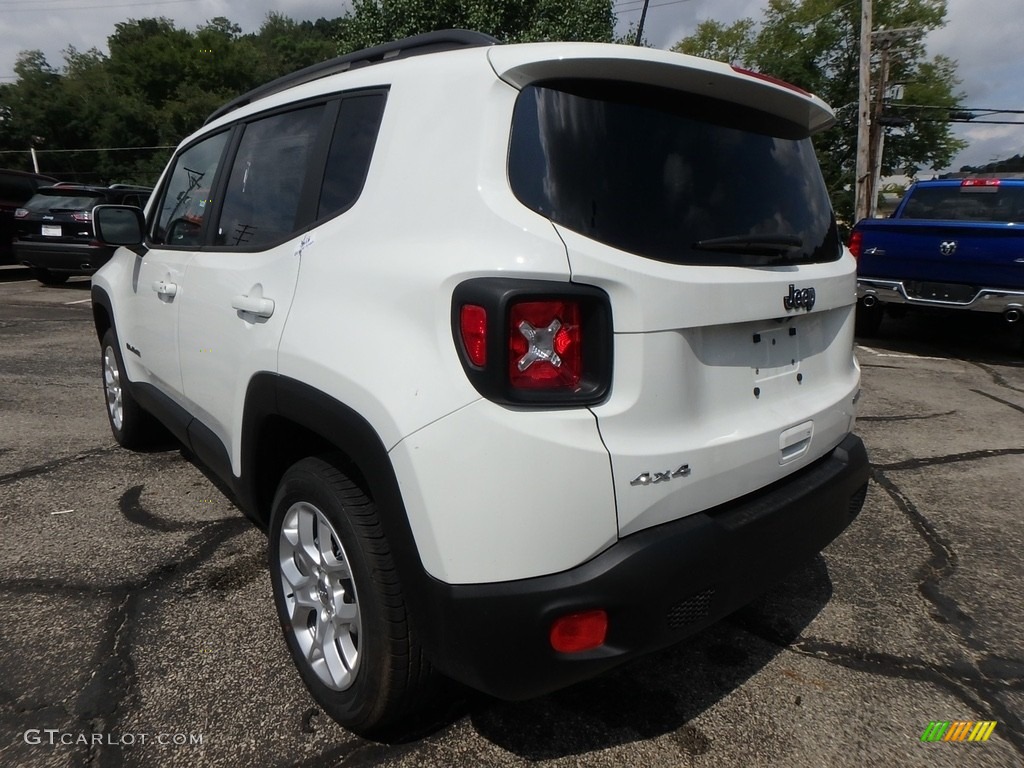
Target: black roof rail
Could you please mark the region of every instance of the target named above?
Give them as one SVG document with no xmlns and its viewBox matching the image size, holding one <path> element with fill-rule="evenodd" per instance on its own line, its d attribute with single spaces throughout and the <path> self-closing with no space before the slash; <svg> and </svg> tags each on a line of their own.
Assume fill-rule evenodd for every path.
<svg viewBox="0 0 1024 768">
<path fill-rule="evenodd" d="M 325 77 L 359 67 L 430 53 L 498 44 L 498 40 L 486 34 L 469 30 L 451 29 L 421 34 L 350 53 L 318 63 L 279 78 L 256 88 L 238 97 L 211 113 L 203 125 L 207 124 L 241 107 L 284 90 Z"/>
</svg>

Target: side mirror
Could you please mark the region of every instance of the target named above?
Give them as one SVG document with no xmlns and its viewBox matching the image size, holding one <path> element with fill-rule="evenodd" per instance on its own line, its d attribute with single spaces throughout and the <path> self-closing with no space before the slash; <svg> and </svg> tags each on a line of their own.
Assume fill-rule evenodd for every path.
<svg viewBox="0 0 1024 768">
<path fill-rule="evenodd" d="M 92 216 L 94 235 L 97 240 L 106 245 L 127 247 L 141 257 L 147 250 L 143 244 L 144 239 L 145 221 L 142 210 L 133 206 L 109 205 L 101 205 L 94 208 Z"/>
</svg>

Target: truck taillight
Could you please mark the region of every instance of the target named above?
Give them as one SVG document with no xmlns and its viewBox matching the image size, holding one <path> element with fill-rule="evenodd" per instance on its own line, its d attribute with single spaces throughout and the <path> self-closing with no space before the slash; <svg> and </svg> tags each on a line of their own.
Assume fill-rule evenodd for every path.
<svg viewBox="0 0 1024 768">
<path fill-rule="evenodd" d="M 612 332 L 609 296 L 595 287 L 564 282 L 511 278 L 475 278 L 458 285 L 453 294 L 452 327 L 460 360 L 471 383 L 484 397 L 502 404 L 561 407 L 584 406 L 602 402 L 610 387 L 612 363 Z"/>
<path fill-rule="evenodd" d="M 1000 180 L 993 178 L 967 178 L 962 180 L 961 185 L 963 187 L 996 187 L 1000 186 Z"/>
<path fill-rule="evenodd" d="M 852 254 L 858 260 L 861 254 L 863 235 L 861 231 L 854 229 L 850 236 L 848 247 Z"/>
<path fill-rule="evenodd" d="M 516 303 L 511 306 L 509 328 L 509 380 L 512 387 L 530 389 L 547 389 L 576 388 L 582 375 L 582 329 L 580 323 L 580 307 L 578 301 L 529 301 Z"/>
</svg>

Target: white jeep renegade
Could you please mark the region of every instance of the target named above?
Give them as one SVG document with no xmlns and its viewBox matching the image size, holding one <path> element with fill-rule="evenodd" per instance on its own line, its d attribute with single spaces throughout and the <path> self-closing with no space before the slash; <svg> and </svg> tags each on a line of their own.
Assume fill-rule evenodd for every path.
<svg viewBox="0 0 1024 768">
<path fill-rule="evenodd" d="M 861 509 L 868 479 L 867 456 L 853 430 L 860 372 L 852 353 L 856 264 L 843 249 L 809 136 L 834 119 L 824 102 L 792 86 L 723 64 L 651 49 L 580 43 L 501 45 L 473 32 L 427 34 L 332 60 L 269 84 L 226 105 L 178 148 L 145 211 L 110 205 L 94 212 L 97 239 L 122 247 L 93 280 L 92 297 L 111 427 L 119 444 L 135 448 L 168 429 L 231 488 L 241 509 L 269 532 L 270 570 L 284 637 L 306 685 L 326 712 L 356 732 L 379 737 L 403 728 L 445 678 L 509 700 L 538 696 L 679 640 L 741 606 L 838 535 Z"/>
</svg>

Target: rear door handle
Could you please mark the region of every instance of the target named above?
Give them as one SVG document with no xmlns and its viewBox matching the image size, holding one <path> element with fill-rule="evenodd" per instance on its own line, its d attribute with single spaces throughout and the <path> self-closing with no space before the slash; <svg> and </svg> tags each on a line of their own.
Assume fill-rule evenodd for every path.
<svg viewBox="0 0 1024 768">
<path fill-rule="evenodd" d="M 265 318 L 269 318 L 273 313 L 276 305 L 272 299 L 261 297 L 251 297 L 247 295 L 238 295 L 232 298 L 231 306 L 236 310 L 252 314 Z"/>
<path fill-rule="evenodd" d="M 163 281 L 156 281 L 152 284 L 152 288 L 160 297 L 173 298 L 176 294 L 178 286 L 176 284 Z"/>
</svg>

